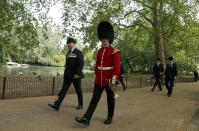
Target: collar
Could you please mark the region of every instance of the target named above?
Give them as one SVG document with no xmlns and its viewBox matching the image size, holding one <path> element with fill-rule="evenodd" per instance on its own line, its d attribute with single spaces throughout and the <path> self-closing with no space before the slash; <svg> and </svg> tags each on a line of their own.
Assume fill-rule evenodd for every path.
<svg viewBox="0 0 199 131">
<path fill-rule="evenodd" d="M 72 52 L 73 52 L 75 48 L 75 47 L 70 50 Z"/>
</svg>

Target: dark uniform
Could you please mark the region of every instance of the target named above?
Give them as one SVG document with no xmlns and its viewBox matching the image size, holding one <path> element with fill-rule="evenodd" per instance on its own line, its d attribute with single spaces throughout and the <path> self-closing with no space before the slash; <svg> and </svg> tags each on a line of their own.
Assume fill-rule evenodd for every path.
<svg viewBox="0 0 199 131">
<path fill-rule="evenodd" d="M 166 65 L 165 76 L 165 85 L 168 91 L 168 94 L 167 92 L 168 97 L 170 97 L 172 93 L 173 89 L 174 82 L 174 78 L 177 77 L 177 67 L 176 63 L 169 63 Z M 173 57 L 169 57 L 169 60 L 173 60 Z"/>
<path fill-rule="evenodd" d="M 154 90 L 158 84 L 159 87 L 159 90 L 162 91 L 161 83 L 160 80 L 162 76 L 163 71 L 164 73 L 163 65 L 160 63 L 155 63 L 153 69 L 153 74 L 155 77 L 155 83 L 152 89 L 153 92 Z M 159 60 L 160 62 L 160 59 L 156 59 Z"/>
<path fill-rule="evenodd" d="M 108 114 L 105 124 L 109 124 L 112 122 L 112 118 L 114 114 L 115 101 L 114 96 L 113 89 L 112 91 L 110 87 L 109 86 L 111 80 L 113 85 L 118 79 L 118 78 L 120 70 L 120 57 L 119 50 L 115 49 L 110 46 L 107 47 L 103 47 L 99 50 L 98 51 L 96 64 L 95 69 L 95 74 L 96 76 L 94 84 L 94 90 L 92 98 L 89 106 L 86 112 L 83 117 L 76 117 L 76 121 L 83 124 L 88 126 L 94 111 L 101 97 L 101 95 L 104 89 L 106 90 L 108 107 Z M 113 39 L 113 37 L 110 37 L 109 34 L 105 34 L 111 32 L 111 35 L 114 35 L 112 25 L 110 25 L 110 23 L 102 21 L 98 26 L 98 36 L 99 40 L 103 39 L 104 38 L 108 38 L 109 40 L 109 44 L 111 44 Z"/>
<path fill-rule="evenodd" d="M 78 103 L 79 103 L 77 108 L 75 109 L 81 109 L 83 106 L 83 97 L 81 87 L 81 80 L 84 76 L 82 72 L 84 63 L 82 52 L 76 48 L 75 48 L 71 51 L 69 50 L 66 56 L 66 61 L 64 75 L 64 81 L 62 87 L 62 88 L 58 94 L 58 99 L 53 103 L 55 104 L 49 104 L 49 106 L 57 110 L 59 110 L 59 108 L 63 100 L 67 93 L 69 86 L 70 88 L 71 83 L 73 83 L 76 92 L 78 97 Z M 80 77 L 75 79 L 74 80 L 74 76 L 77 75 Z"/>
<path fill-rule="evenodd" d="M 123 90 L 126 90 L 126 87 L 123 81 L 124 74 L 125 72 L 124 67 L 121 63 L 120 66 L 120 71 L 119 76 L 119 80 L 123 87 Z"/>
<path fill-rule="evenodd" d="M 193 71 L 194 75 L 194 82 L 196 82 L 198 78 L 198 73 L 195 69 L 195 71 Z"/>
</svg>

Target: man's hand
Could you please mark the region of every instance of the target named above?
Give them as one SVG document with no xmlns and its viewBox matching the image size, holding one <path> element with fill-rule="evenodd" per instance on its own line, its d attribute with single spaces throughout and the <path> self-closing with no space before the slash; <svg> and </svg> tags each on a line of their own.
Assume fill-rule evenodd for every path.
<svg viewBox="0 0 199 131">
<path fill-rule="evenodd" d="M 109 82 L 109 86 L 113 91 L 116 86 L 116 84 L 113 84 L 110 80 Z"/>
<path fill-rule="evenodd" d="M 175 81 L 177 77 L 175 75 L 174 79 Z"/>
<path fill-rule="evenodd" d="M 79 76 L 75 74 L 74 77 L 74 79 L 78 79 L 79 77 Z"/>
</svg>

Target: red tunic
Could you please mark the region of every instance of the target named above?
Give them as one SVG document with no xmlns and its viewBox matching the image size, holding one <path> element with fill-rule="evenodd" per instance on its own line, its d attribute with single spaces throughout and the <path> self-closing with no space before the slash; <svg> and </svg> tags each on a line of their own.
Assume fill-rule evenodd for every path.
<svg viewBox="0 0 199 131">
<path fill-rule="evenodd" d="M 115 49 L 111 47 L 107 47 L 109 48 L 102 48 L 98 50 L 97 59 L 95 69 L 95 74 L 96 76 L 95 81 L 95 85 L 104 86 L 109 86 L 109 80 L 115 77 L 116 77 L 116 80 L 118 80 L 118 78 L 120 70 L 120 57 L 119 50 Z"/>
</svg>

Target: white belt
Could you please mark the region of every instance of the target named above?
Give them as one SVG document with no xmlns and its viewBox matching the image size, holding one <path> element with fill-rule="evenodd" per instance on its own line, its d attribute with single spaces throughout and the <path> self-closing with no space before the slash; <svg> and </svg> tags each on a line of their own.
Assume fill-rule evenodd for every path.
<svg viewBox="0 0 199 131">
<path fill-rule="evenodd" d="M 114 68 L 112 67 L 102 67 L 98 66 L 98 69 L 101 70 L 110 70 Z"/>
</svg>

